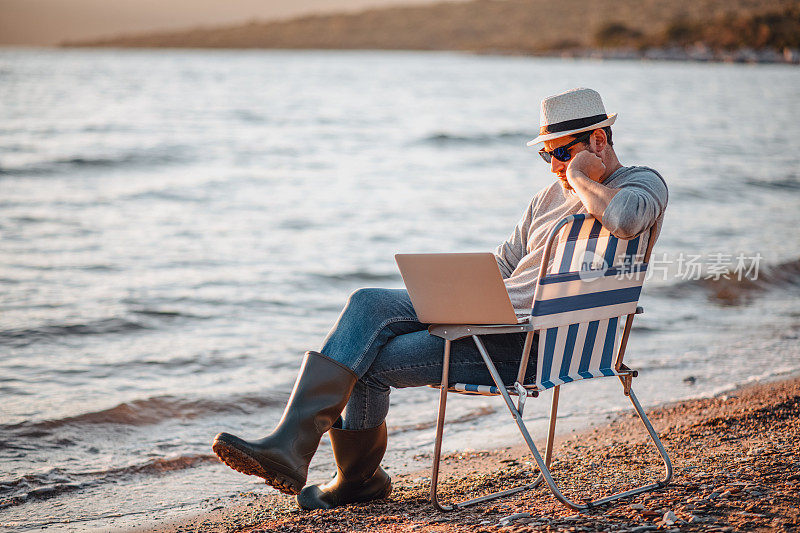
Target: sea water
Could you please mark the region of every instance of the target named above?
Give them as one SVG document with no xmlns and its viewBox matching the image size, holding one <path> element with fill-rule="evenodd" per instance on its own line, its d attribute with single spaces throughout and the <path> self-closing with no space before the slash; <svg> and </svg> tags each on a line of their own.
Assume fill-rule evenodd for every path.
<svg viewBox="0 0 800 533">
<path fill-rule="evenodd" d="M 622 162 L 656 167 L 669 183 L 670 204 L 641 304 L 646 312 L 636 320 L 625 362 L 641 372 L 633 385 L 645 406 L 716 393 L 744 384 L 800 371 L 800 70 L 793 66 L 626 62 L 479 56 L 448 53 L 216 51 L 6 50 L 0 57 L 0 529 L 111 530 L 193 513 L 241 492 L 268 493 L 273 489 L 218 464 L 209 447 L 218 430 L 259 438 L 279 419 L 304 351 L 318 348 L 350 292 L 359 287 L 402 287 L 392 255 L 399 252 L 491 251 L 509 235 L 533 195 L 555 178 L 526 141 L 537 134 L 539 99 L 578 85 L 599 89 L 609 112 L 618 112 L 613 144 Z M 387 468 L 400 473 L 409 455 L 431 451 L 437 391 L 425 388 L 393 391 Z M 452 398 L 445 449 L 482 448 L 518 443 L 511 420 L 498 399 Z M 561 407 L 566 429 L 598 424 L 629 406 L 614 379 L 563 388 Z M 526 416 L 538 436 L 545 429 L 549 395 L 528 402 Z M 312 468 L 312 479 L 324 479 L 331 467 L 326 438 Z"/>
</svg>

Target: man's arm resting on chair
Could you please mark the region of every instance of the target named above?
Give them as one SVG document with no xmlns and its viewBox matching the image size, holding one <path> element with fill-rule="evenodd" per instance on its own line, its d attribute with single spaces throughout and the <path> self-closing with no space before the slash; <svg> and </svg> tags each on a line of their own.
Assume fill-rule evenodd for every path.
<svg viewBox="0 0 800 533">
<path fill-rule="evenodd" d="M 631 239 L 649 228 L 663 212 L 666 206 L 668 192 L 662 178 L 652 170 L 643 168 L 638 172 L 634 179 L 629 179 L 623 187 L 619 188 L 610 187 L 598 182 L 596 178 L 604 172 L 605 168 L 599 157 L 589 151 L 582 151 L 574 157 L 567 169 L 567 180 L 591 215 L 600 220 L 602 224 L 618 238 Z"/>
</svg>

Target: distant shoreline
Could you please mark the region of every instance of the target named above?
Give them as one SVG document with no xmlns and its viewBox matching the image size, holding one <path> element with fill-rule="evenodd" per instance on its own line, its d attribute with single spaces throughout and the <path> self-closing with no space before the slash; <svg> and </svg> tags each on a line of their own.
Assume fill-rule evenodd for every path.
<svg viewBox="0 0 800 533">
<path fill-rule="evenodd" d="M 490 51 L 394 49 L 291 48 L 179 47 L 138 46 L 61 46 L 2 45 L 0 51 L 27 50 L 149 50 L 153 51 L 174 50 L 188 50 L 205 51 L 212 50 L 237 51 L 260 50 L 264 51 L 353 52 L 407 52 L 456 53 L 472 55 L 505 57 L 506 56 L 575 59 L 611 60 L 628 61 L 667 61 L 701 63 L 772 64 L 800 65 L 800 50 L 796 49 L 785 50 L 783 54 L 771 49 L 756 50 L 752 49 L 744 49 L 732 51 L 716 52 L 707 49 L 653 48 L 645 50 L 623 49 L 588 49 L 532 53 L 520 51 Z"/>
<path fill-rule="evenodd" d="M 687 49 L 678 47 L 649 48 L 644 50 L 628 49 L 591 49 L 545 54 L 541 54 L 547 57 L 578 58 L 608 60 L 680 61 L 696 62 L 767 64 L 800 64 L 800 49 L 786 49 L 781 53 L 773 49 L 757 49 L 745 48 L 727 51 L 718 51 L 699 46 Z"/>
<path fill-rule="evenodd" d="M 675 0 L 669 3 L 637 0 L 598 0 L 589 5 L 589 0 L 562 0 L 561 9 L 571 15 L 567 25 L 545 0 L 472 0 L 371 9 L 359 12 L 307 16 L 277 21 L 253 21 L 243 24 L 115 36 L 99 39 L 61 43 L 65 47 L 247 49 L 448 51 L 482 54 L 593 58 L 800 64 L 800 4 L 792 0 L 731 0 L 722 4 L 714 0 Z"/>
</svg>

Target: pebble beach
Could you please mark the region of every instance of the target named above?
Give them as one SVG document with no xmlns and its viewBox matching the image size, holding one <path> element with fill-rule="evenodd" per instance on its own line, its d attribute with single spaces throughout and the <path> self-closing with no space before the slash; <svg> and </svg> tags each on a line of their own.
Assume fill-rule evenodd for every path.
<svg viewBox="0 0 800 533">
<path fill-rule="evenodd" d="M 387 500 L 325 511 L 304 512 L 297 509 L 291 496 L 252 493 L 247 503 L 228 506 L 221 500 L 211 512 L 134 533 L 159 531 L 171 533 L 208 532 L 246 533 L 384 531 L 518 533 L 538 531 L 796 531 L 800 524 L 800 378 L 750 385 L 718 397 L 683 401 L 647 412 L 673 460 L 674 478 L 668 487 L 577 514 L 556 501 L 545 485 L 482 505 L 447 513 L 436 512 L 428 502 L 429 471 L 394 472 L 394 491 Z M 552 472 L 568 497 L 597 496 L 660 477 L 664 470 L 653 447 L 646 441 L 640 424 L 630 411 L 605 426 L 562 438 L 555 445 Z M 464 451 L 448 455 L 443 462 L 444 478 L 442 497 L 462 498 L 514 486 L 537 474 L 532 457 L 518 446 L 496 450 Z M 416 458 L 421 466 L 431 455 L 423 453 Z"/>
</svg>

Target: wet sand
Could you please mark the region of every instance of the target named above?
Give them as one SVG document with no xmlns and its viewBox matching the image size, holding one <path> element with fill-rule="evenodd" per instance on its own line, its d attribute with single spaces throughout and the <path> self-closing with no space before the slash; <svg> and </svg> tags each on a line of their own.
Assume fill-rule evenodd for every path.
<svg viewBox="0 0 800 533">
<path fill-rule="evenodd" d="M 670 486 L 578 514 L 559 503 L 545 485 L 500 500 L 449 513 L 435 512 L 428 501 L 429 472 L 417 468 L 431 461 L 429 449 L 415 458 L 420 462 L 399 476 L 394 473 L 394 491 L 388 500 L 325 511 L 304 512 L 297 509 L 293 498 L 277 494 L 251 494 L 249 503 L 232 505 L 221 502 L 213 512 L 142 531 L 189 532 L 280 532 L 411 531 L 416 532 L 647 531 L 796 531 L 800 526 L 800 378 L 748 386 L 719 397 L 682 402 L 653 410 L 648 413 L 673 461 L 675 472 Z M 654 481 L 663 475 L 663 464 L 631 411 L 608 425 L 564 438 L 556 443 L 552 471 L 567 496 L 579 500 L 585 496 L 598 497 L 627 487 L 632 483 Z M 536 474 L 533 458 L 520 447 L 449 455 L 443 463 L 442 497 L 458 498 L 514 486 Z"/>
</svg>

